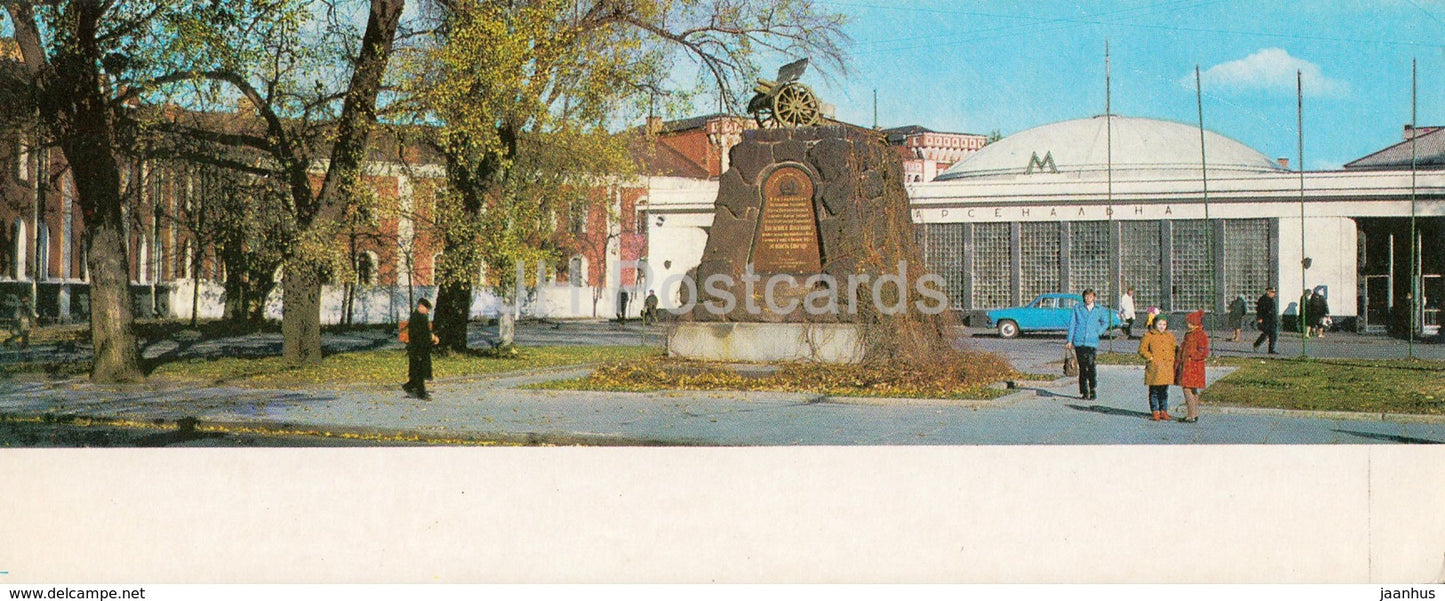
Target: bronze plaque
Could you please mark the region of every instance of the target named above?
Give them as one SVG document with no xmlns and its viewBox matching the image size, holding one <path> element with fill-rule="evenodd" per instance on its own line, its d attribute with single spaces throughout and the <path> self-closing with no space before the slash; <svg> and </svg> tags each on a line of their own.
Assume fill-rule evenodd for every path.
<svg viewBox="0 0 1445 601">
<path fill-rule="evenodd" d="M 812 178 L 798 167 L 784 166 L 772 172 L 762 186 L 763 202 L 758 231 L 753 247 L 752 262 L 756 273 L 780 273 L 811 274 L 821 271 L 821 259 L 816 214 L 813 200 L 814 186 Z"/>
</svg>

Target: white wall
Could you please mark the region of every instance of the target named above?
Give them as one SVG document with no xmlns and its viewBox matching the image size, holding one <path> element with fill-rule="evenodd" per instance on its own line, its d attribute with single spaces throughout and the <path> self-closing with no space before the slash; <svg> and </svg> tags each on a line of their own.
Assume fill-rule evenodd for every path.
<svg viewBox="0 0 1445 601">
<path fill-rule="evenodd" d="M 181 280 L 168 283 L 167 304 L 170 310 L 169 317 L 179 319 L 191 319 L 193 292 L 195 288 L 196 280 Z M 200 284 L 200 297 L 197 304 L 197 310 L 200 319 L 221 319 L 224 315 L 224 304 L 220 301 L 223 297 L 224 288 L 218 283 L 204 279 Z"/>
<path fill-rule="evenodd" d="M 1333 217 L 1306 217 L 1304 231 L 1304 254 L 1301 253 L 1301 219 L 1295 218 L 1279 218 L 1279 280 L 1277 284 L 1282 314 L 1292 304 L 1297 305 L 1303 288 L 1327 287 L 1327 298 L 1331 316 L 1356 316 L 1358 294 L 1357 227 L 1353 219 Z M 1302 258 L 1306 256 L 1312 259 L 1312 265 L 1306 270 L 1302 269 Z"/>
<path fill-rule="evenodd" d="M 668 309 L 677 307 L 682 278 L 692 269 L 699 265 L 708 237 L 707 231 L 701 227 L 682 225 L 666 227 L 654 227 L 649 230 L 649 264 L 652 275 L 651 288 L 657 290 L 660 308 Z"/>
</svg>

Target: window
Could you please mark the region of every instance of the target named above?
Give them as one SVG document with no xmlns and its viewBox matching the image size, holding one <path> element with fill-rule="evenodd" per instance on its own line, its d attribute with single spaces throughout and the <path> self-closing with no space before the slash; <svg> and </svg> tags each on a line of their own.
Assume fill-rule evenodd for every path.
<svg viewBox="0 0 1445 601">
<path fill-rule="evenodd" d="M 1225 221 L 1224 245 L 1225 297 L 1230 299 L 1242 293 L 1248 298 L 1254 298 L 1270 284 L 1270 244 L 1268 219 L 1240 219 Z"/>
<path fill-rule="evenodd" d="M 368 286 L 376 285 L 377 258 L 374 252 L 368 251 L 362 251 L 357 258 L 357 263 L 355 267 L 356 273 L 356 281 L 359 285 Z"/>
<path fill-rule="evenodd" d="M 921 236 L 920 246 L 923 250 L 926 267 L 929 273 L 937 275 L 943 279 L 943 291 L 954 308 L 962 308 L 966 276 L 964 269 L 965 235 L 965 224 L 958 223 L 921 224 L 920 229 Z"/>
<path fill-rule="evenodd" d="M 431 285 L 438 285 L 440 280 L 439 279 L 442 274 L 442 264 L 444 260 L 444 253 L 438 252 L 431 257 Z"/>
<path fill-rule="evenodd" d="M 1038 298 L 1033 306 L 1042 309 L 1052 309 L 1057 307 L 1057 299 L 1052 297 Z"/>
<path fill-rule="evenodd" d="M 139 249 L 136 256 L 137 274 L 137 283 L 148 283 L 150 276 L 149 267 L 150 263 L 149 258 L 149 250 L 150 246 L 148 237 L 142 236 L 139 243 Z"/>
<path fill-rule="evenodd" d="M 17 151 L 16 174 L 18 179 L 22 181 L 29 181 L 30 177 L 30 169 L 29 165 L 30 159 L 30 154 L 28 142 L 23 133 L 17 141 Z"/>
<path fill-rule="evenodd" d="M 974 263 L 973 308 L 982 309 L 1008 306 L 1011 302 L 1011 281 L 1010 223 L 981 223 L 974 226 Z"/>
<path fill-rule="evenodd" d="M 1108 222 L 1102 221 L 1070 223 L 1070 274 L 1069 291 L 1078 292 L 1086 288 L 1092 288 L 1100 292 L 1101 297 L 1109 294 L 1109 267 L 1111 252 L 1109 241 Z"/>
<path fill-rule="evenodd" d="M 181 274 L 182 278 L 187 280 L 191 279 L 193 274 L 192 267 L 194 259 L 194 251 L 191 241 L 187 240 L 183 243 L 183 251 L 180 259 L 182 263 L 177 271 Z"/>
<path fill-rule="evenodd" d="M 1077 304 L 1077 300 L 1072 298 L 1058 298 L 1058 307 L 1062 309 L 1068 309 L 1072 310 L 1075 306 Z"/>
<path fill-rule="evenodd" d="M 1061 247 L 1061 232 L 1057 222 L 1029 222 L 1021 224 L 1021 238 L 1022 294 L 1023 298 L 1030 298 L 1039 294 L 1058 291 L 1060 283 Z"/>
<path fill-rule="evenodd" d="M 1173 309 L 1179 311 L 1192 311 L 1198 309 L 1214 310 L 1212 298 L 1215 272 L 1212 233 L 1204 220 L 1180 220 L 1171 223 L 1172 236 L 1171 253 L 1172 280 L 1171 286 Z"/>
<path fill-rule="evenodd" d="M 570 219 L 569 227 L 570 231 L 579 236 L 584 236 L 587 232 L 588 210 L 587 205 L 583 203 L 573 204 L 570 210 L 569 221 Z"/>
<path fill-rule="evenodd" d="M 574 256 L 569 260 L 568 275 L 568 280 L 571 285 L 575 287 L 580 287 L 585 285 L 586 275 L 586 259 L 580 256 Z"/>
<path fill-rule="evenodd" d="M 1160 221 L 1123 221 L 1121 227 L 1122 278 L 1124 290 L 1131 286 L 1136 287 L 1135 304 L 1140 310 L 1152 306 L 1162 306 L 1161 279 L 1161 254 Z"/>
<path fill-rule="evenodd" d="M 647 214 L 646 209 L 638 209 L 636 212 L 634 226 L 636 234 L 646 236 L 648 232 Z"/>
<path fill-rule="evenodd" d="M 36 273 L 38 281 L 44 281 L 49 279 L 50 275 L 50 259 L 49 247 L 50 239 L 48 225 L 43 220 L 38 223 L 37 231 L 36 254 Z"/>
<path fill-rule="evenodd" d="M 12 268 L 13 278 L 20 281 L 27 277 L 27 270 L 26 265 L 28 256 L 27 249 L 28 244 L 25 220 L 17 218 L 13 223 L 12 228 L 14 250 Z"/>
</svg>

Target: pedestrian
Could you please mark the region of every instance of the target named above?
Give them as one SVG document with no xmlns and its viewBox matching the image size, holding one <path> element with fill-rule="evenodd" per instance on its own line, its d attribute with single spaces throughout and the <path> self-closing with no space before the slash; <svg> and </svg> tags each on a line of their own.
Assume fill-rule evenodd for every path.
<svg viewBox="0 0 1445 601">
<path fill-rule="evenodd" d="M 1279 354 L 1276 350 L 1279 328 L 1279 323 L 1277 293 L 1273 287 L 1268 287 L 1265 292 L 1256 302 L 1256 324 L 1261 333 L 1251 347 L 1256 351 L 1267 340 L 1269 354 Z"/>
<path fill-rule="evenodd" d="M 1134 300 L 1135 288 L 1130 286 L 1120 298 L 1119 303 L 1120 308 L 1119 312 L 1122 323 L 1122 328 L 1126 339 L 1132 339 L 1131 330 L 1136 318 L 1136 312 Z"/>
<path fill-rule="evenodd" d="M 1306 339 L 1315 332 L 1315 327 L 1311 323 L 1316 313 L 1309 308 L 1309 299 L 1312 296 L 1307 286 L 1303 295 L 1299 295 L 1299 304 L 1295 311 L 1295 328 L 1299 328 L 1299 334 L 1304 334 Z"/>
<path fill-rule="evenodd" d="M 625 323 L 627 316 L 627 310 L 629 302 L 629 295 L 625 289 L 619 291 L 617 314 L 619 322 Z"/>
<path fill-rule="evenodd" d="M 1233 333 L 1230 341 L 1239 343 L 1242 339 L 1242 325 L 1244 316 L 1247 311 L 1247 300 L 1242 293 L 1236 296 L 1231 302 L 1228 309 L 1227 322 L 1228 328 L 1232 329 Z"/>
<path fill-rule="evenodd" d="M 1153 320 L 1152 326 L 1141 339 L 1138 354 L 1146 360 L 1145 376 L 1152 421 L 1173 420 L 1168 413 L 1168 387 L 1175 383 L 1175 363 L 1178 345 L 1174 335 L 1168 331 L 1168 317 L 1161 314 Z"/>
<path fill-rule="evenodd" d="M 1330 320 L 1327 300 L 1320 290 L 1316 289 L 1311 296 L 1308 305 L 1308 313 L 1310 317 L 1310 323 L 1316 337 L 1322 338 L 1327 325 Z"/>
<path fill-rule="evenodd" d="M 1066 349 L 1073 350 L 1077 357 L 1079 366 L 1079 382 L 1080 398 L 1086 400 L 1096 399 L 1097 378 L 1096 359 L 1096 351 L 1102 334 L 1110 327 L 1112 312 L 1104 307 L 1095 304 L 1096 294 L 1093 289 L 1087 289 L 1082 292 L 1083 303 L 1075 307 L 1071 317 L 1066 345 Z"/>
<path fill-rule="evenodd" d="M 656 322 L 657 318 L 657 311 L 659 302 L 654 290 L 649 289 L 647 296 L 644 301 L 643 319 L 644 325 L 649 325 Z"/>
<path fill-rule="evenodd" d="M 1179 371 L 1177 381 L 1182 390 L 1186 403 L 1186 416 L 1180 422 L 1193 423 L 1198 421 L 1199 392 L 1206 386 L 1205 371 L 1205 363 L 1210 354 L 1209 337 L 1202 325 L 1204 310 L 1198 310 L 1186 316 L 1187 329 L 1177 355 L 1176 362 Z"/>
<path fill-rule="evenodd" d="M 415 398 L 426 400 L 431 399 L 425 387 L 425 381 L 432 378 L 431 348 L 440 341 L 431 330 L 429 315 L 432 305 L 427 299 L 423 298 L 418 303 L 416 308 L 412 313 L 406 326 L 408 366 L 408 381 L 402 389 Z"/>
<path fill-rule="evenodd" d="M 28 349 L 33 328 L 37 317 L 28 293 L 24 293 L 14 308 L 12 324 L 12 335 L 5 341 L 6 345 L 19 340 L 18 347 L 22 349 Z"/>
</svg>

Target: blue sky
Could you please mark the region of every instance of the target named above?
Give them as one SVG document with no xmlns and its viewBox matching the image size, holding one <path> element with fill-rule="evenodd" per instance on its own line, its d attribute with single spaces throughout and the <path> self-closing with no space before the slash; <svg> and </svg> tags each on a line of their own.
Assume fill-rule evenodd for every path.
<svg viewBox="0 0 1445 601">
<path fill-rule="evenodd" d="M 1402 126 L 1410 120 L 1410 61 L 1419 62 L 1419 123 L 1445 125 L 1445 0 L 1384 0 L 1262 4 L 1238 0 L 1137 2 L 851 0 L 818 0 L 823 7 L 851 15 L 853 71 L 826 84 L 816 73 L 804 77 L 845 121 L 866 125 L 873 123 L 873 90 L 877 88 L 880 126 L 917 124 L 937 130 L 1008 134 L 1056 121 L 1104 113 L 1104 46 L 1107 38 L 1112 54 L 1112 104 L 1115 114 L 1197 122 L 1193 74 L 1196 63 L 1203 73 L 1205 126 L 1273 157 L 1297 157 L 1295 70 L 1304 71 L 1305 161 L 1308 169 L 1331 169 L 1400 140 Z"/>
</svg>

